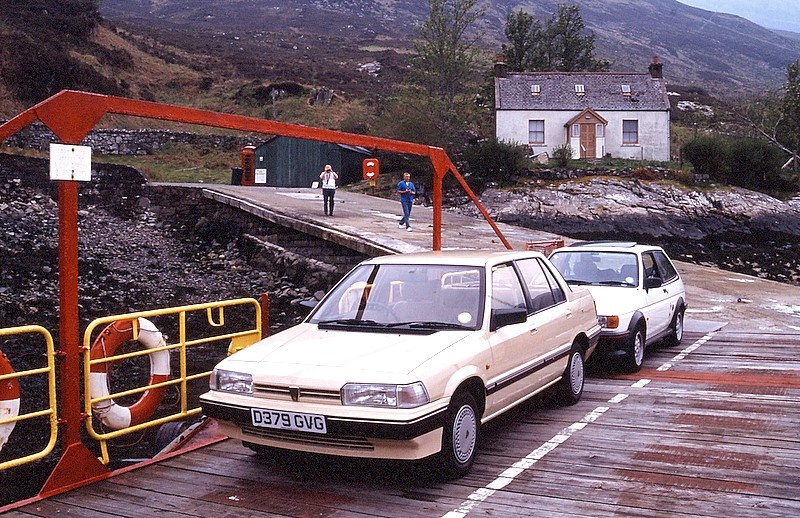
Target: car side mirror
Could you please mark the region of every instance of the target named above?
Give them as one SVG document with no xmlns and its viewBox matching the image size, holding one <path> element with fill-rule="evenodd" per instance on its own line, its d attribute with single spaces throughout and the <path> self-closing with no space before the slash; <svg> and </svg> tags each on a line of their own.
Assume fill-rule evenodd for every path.
<svg viewBox="0 0 800 518">
<path fill-rule="evenodd" d="M 491 309 L 490 326 L 490 331 L 493 332 L 502 327 L 514 324 L 523 323 L 527 321 L 527 308 L 505 308 L 501 309 Z"/>
<path fill-rule="evenodd" d="M 645 280 L 645 284 L 644 286 L 646 290 L 648 290 L 652 288 L 657 288 L 662 286 L 662 281 L 660 278 L 656 277 L 647 277 Z"/>
</svg>

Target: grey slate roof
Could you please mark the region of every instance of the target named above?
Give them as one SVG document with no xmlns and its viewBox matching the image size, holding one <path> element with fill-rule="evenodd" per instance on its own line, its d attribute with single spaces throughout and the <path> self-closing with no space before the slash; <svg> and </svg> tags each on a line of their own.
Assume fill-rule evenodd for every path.
<svg viewBox="0 0 800 518">
<path fill-rule="evenodd" d="M 627 110 L 650 111 L 668 111 L 670 107 L 663 78 L 653 79 L 649 73 L 567 72 L 527 72 L 523 73 L 509 73 L 506 78 L 495 77 L 496 110 L 569 110 L 578 111 L 589 108 L 599 111 L 605 110 L 618 111 Z M 576 95 L 575 84 L 584 84 L 585 96 Z M 630 85 L 631 96 L 622 95 L 622 84 Z M 541 92 L 537 95 L 532 95 L 530 86 L 538 84 Z"/>
</svg>

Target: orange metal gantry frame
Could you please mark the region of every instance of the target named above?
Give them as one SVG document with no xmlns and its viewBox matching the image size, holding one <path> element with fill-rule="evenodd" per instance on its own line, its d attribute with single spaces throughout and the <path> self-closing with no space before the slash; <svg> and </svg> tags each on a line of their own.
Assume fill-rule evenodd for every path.
<svg viewBox="0 0 800 518">
<path fill-rule="evenodd" d="M 484 216 L 506 248 L 512 248 L 442 148 L 419 144 L 229 114 L 77 91 L 64 90 L 16 116 L 0 126 L 0 142 L 38 120 L 47 126 L 64 144 L 78 145 L 106 114 L 124 115 L 250 132 L 357 146 L 378 150 L 429 157 L 434 169 L 433 188 L 433 227 L 432 250 L 441 250 L 442 208 L 442 182 L 447 173 L 452 173 Z M 61 458 L 40 492 L 40 497 L 46 497 L 110 476 L 110 471 L 81 441 L 81 424 L 86 415 L 81 412 L 80 378 L 81 348 L 78 302 L 78 181 L 60 180 L 58 189 L 59 221 L 59 349 L 56 354 L 61 356 L 61 407 L 59 422 L 63 427 L 62 441 L 63 451 Z"/>
</svg>

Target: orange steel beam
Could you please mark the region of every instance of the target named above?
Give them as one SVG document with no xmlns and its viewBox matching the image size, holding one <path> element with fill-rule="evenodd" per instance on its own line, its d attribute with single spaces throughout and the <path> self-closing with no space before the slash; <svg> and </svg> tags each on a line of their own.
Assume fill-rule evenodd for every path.
<svg viewBox="0 0 800 518">
<path fill-rule="evenodd" d="M 63 141 L 76 144 L 85 137 L 104 115 L 110 113 L 273 135 L 279 135 L 318 141 L 338 143 L 429 157 L 434 166 L 434 200 L 439 199 L 439 204 L 434 203 L 434 224 L 432 250 L 441 250 L 441 190 L 444 177 L 449 171 L 453 174 L 498 236 L 506 248 L 512 248 L 499 229 L 442 148 L 384 138 L 360 135 L 325 129 L 177 106 L 84 92 L 65 90 L 29 109 L 0 127 L 0 140 L 3 140 L 37 119 L 41 120 Z"/>
<path fill-rule="evenodd" d="M 512 248 L 442 148 L 413 143 L 234 115 L 77 91 L 64 90 L 0 125 L 0 142 L 39 119 L 65 144 L 79 144 L 105 115 L 110 113 L 273 135 L 344 144 L 429 157 L 434 167 L 433 197 L 434 209 L 432 250 L 441 250 L 442 211 L 442 182 L 448 172 L 453 174 L 508 249 Z M 81 344 L 79 327 L 78 290 L 78 183 L 74 181 L 59 181 L 59 293 L 60 309 L 58 353 L 62 358 L 60 374 L 61 386 L 61 422 L 64 426 L 62 437 L 63 453 L 59 462 L 40 492 L 42 498 L 110 476 L 110 472 L 81 441 L 81 423 L 86 416 L 81 412 L 80 375 Z"/>
</svg>

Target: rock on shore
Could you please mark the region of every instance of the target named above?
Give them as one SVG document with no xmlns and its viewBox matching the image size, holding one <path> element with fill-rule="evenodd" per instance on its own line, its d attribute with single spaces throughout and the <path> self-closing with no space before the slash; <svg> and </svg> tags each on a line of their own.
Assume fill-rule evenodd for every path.
<svg viewBox="0 0 800 518">
<path fill-rule="evenodd" d="M 711 190 L 689 190 L 671 183 L 643 182 L 635 179 L 595 177 L 554 183 L 546 187 L 513 188 L 509 189 L 488 188 L 479 197 L 493 218 L 500 222 L 534 228 L 580 239 L 601 239 L 634 240 L 663 245 L 674 258 L 710 265 L 785 282 L 800 283 L 800 197 L 782 201 L 764 194 L 743 189 L 728 187 Z M 477 216 L 477 209 L 466 203 L 457 210 Z"/>
</svg>

